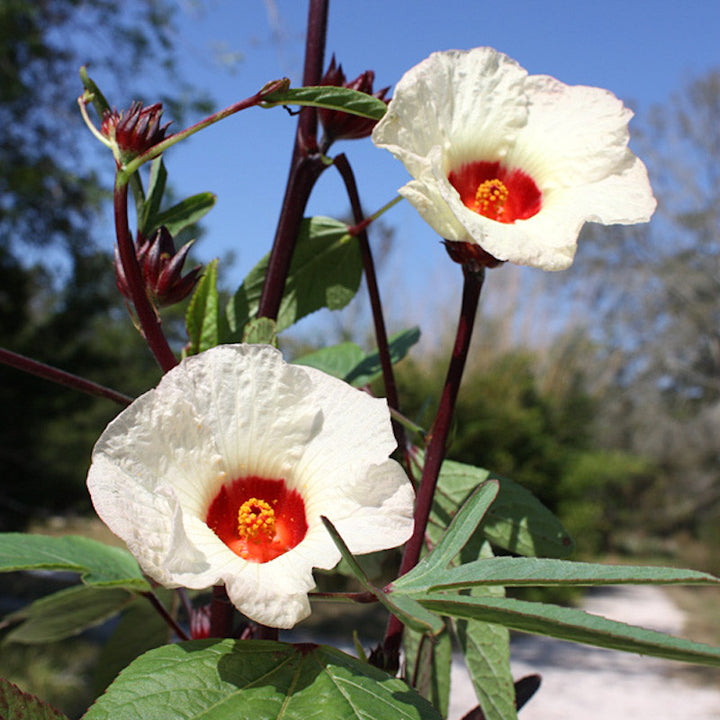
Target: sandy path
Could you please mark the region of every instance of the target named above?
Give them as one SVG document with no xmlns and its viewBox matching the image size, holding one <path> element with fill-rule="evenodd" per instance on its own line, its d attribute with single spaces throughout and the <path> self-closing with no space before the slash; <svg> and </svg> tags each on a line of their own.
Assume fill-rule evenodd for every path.
<svg viewBox="0 0 720 720">
<path fill-rule="evenodd" d="M 720 669 L 715 687 L 696 687 L 671 676 L 672 670 L 682 664 L 522 634 L 512 643 L 512 671 L 516 678 L 532 673 L 541 673 L 542 684 L 538 692 L 521 711 L 519 718 L 525 720 L 720 720 Z M 583 606 L 587 611 L 614 619 L 678 635 L 682 634 L 683 615 L 661 589 L 649 586 L 598 589 L 590 595 Z M 455 720 L 477 704 L 464 667 L 454 661 L 452 679 L 453 695 L 449 717 Z"/>
</svg>

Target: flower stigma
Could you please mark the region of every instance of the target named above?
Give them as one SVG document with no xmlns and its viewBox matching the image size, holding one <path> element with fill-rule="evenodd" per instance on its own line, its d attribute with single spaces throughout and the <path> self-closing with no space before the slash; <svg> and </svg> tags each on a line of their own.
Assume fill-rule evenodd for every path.
<svg viewBox="0 0 720 720">
<path fill-rule="evenodd" d="M 486 180 L 480 184 L 476 192 L 474 208 L 477 213 L 498 221 L 501 219 L 508 198 L 509 192 L 504 183 L 498 178 Z"/>
<path fill-rule="evenodd" d="M 296 490 L 289 488 L 285 480 L 252 476 L 242 477 L 222 486 L 208 508 L 205 523 L 231 551 L 246 561 L 258 563 L 268 562 L 291 550 L 303 540 L 308 530 L 303 496 Z"/>
<path fill-rule="evenodd" d="M 478 214 L 498 222 L 509 224 L 532 217 L 540 211 L 542 206 L 542 194 L 532 177 L 518 168 L 508 168 L 499 162 L 476 161 L 467 163 L 449 173 L 448 180 L 457 191 L 463 204 L 469 209 Z"/>
<path fill-rule="evenodd" d="M 275 534 L 275 527 L 276 523 L 275 512 L 267 502 L 253 497 L 242 504 L 238 512 L 238 534 L 240 538 L 254 540 L 260 535 L 272 540 Z"/>
</svg>

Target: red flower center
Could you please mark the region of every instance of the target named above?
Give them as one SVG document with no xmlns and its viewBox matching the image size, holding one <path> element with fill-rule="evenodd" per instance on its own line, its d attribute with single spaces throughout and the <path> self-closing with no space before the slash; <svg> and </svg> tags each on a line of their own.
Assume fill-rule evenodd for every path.
<svg viewBox="0 0 720 720">
<path fill-rule="evenodd" d="M 465 164 L 458 169 L 450 172 L 448 178 L 452 186 L 457 190 L 464 205 L 474 212 L 499 222 L 510 223 L 531 217 L 538 213 L 541 208 L 541 192 L 532 178 L 519 169 L 508 170 L 499 162 L 479 161 Z"/>
<path fill-rule="evenodd" d="M 244 559 L 252 562 L 263 563 L 272 560 L 298 545 L 306 535 L 308 529 L 303 498 L 296 490 L 289 489 L 285 480 L 269 479 L 252 476 L 237 479 L 223 486 L 210 504 L 206 518 L 207 525 L 231 550 Z"/>
</svg>

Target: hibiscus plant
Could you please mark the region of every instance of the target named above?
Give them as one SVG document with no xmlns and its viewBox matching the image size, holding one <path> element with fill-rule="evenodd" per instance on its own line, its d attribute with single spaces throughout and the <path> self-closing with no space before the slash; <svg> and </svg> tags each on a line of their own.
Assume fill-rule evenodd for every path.
<svg viewBox="0 0 720 720">
<path fill-rule="evenodd" d="M 539 677 L 512 678 L 509 660 L 510 629 L 681 661 L 720 665 L 720 649 L 594 616 L 573 608 L 506 597 L 505 587 L 670 583 L 717 585 L 720 579 L 693 570 L 584 563 L 571 560 L 573 542 L 558 520 L 523 487 L 492 472 L 445 459 L 448 438 L 485 273 L 507 262 L 561 271 L 572 263 L 579 231 L 585 222 L 632 224 L 650 220 L 655 204 L 644 165 L 628 148 L 629 111 L 613 94 L 597 88 L 568 86 L 551 77 L 530 75 L 513 60 L 491 48 L 435 53 L 402 76 L 389 99 L 388 87 L 374 92 L 372 71 L 349 82 L 334 57 L 323 75 L 327 0 L 310 0 L 303 87 L 292 88 L 286 79 L 270 81 L 245 99 L 184 130 L 170 133 L 159 105 L 114 111 L 83 69 L 80 109 L 93 134 L 112 151 L 116 175 L 114 194 L 117 281 L 135 323 L 165 374 L 157 386 L 135 399 L 3 349 L 2 362 L 126 406 L 104 431 L 93 451 L 87 484 L 95 511 L 128 550 L 78 536 L 0 534 L 0 570 L 72 571 L 80 581 L 3 619 L 7 653 L 13 641 L 42 643 L 70 636 L 117 615 L 109 684 L 84 716 L 87 720 L 145 718 L 288 718 L 445 718 L 448 712 L 452 642 L 463 652 L 479 704 L 465 717 L 511 720 L 538 687 Z M 412 179 L 399 191 L 441 237 L 462 278 L 462 300 L 455 339 L 435 421 L 424 429 L 405 419 L 399 406 L 393 367 L 420 337 L 416 328 L 388 338 L 366 227 L 400 198 L 366 219 L 348 157 L 331 153 L 334 140 L 369 138 L 403 162 Z M 217 261 L 183 272 L 189 245 L 176 250 L 174 237 L 210 210 L 215 197 L 203 192 L 169 207 L 162 200 L 167 178 L 162 155 L 175 144 L 234 113 L 257 107 L 299 107 L 296 139 L 277 231 L 266 255 L 222 308 Z M 282 332 L 318 308 L 343 309 L 357 292 L 363 275 L 369 294 L 378 351 L 368 354 L 348 342 L 288 361 L 282 354 Z M 348 633 L 337 650 L 319 622 L 316 637 L 294 627 L 323 604 L 341 617 L 350 603 L 375 603 L 386 614 L 369 648 Z M 303 216 L 318 177 L 335 168 L 354 212 L 353 225 L 328 217 Z M 62 713 L 0 680 L 0 717 L 63 718 Z M 158 309 L 187 298 L 187 343 L 180 354 L 167 340 Z M 372 552 L 394 570 L 391 577 L 370 571 L 361 556 Z M 318 572 L 335 570 L 342 583 L 318 582 Z M 132 197 L 138 226 L 131 231 L 127 209 Z"/>
</svg>

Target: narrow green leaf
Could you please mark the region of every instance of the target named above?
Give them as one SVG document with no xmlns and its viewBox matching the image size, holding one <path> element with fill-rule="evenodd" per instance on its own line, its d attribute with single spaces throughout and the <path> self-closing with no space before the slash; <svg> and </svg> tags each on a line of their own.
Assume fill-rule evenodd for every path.
<svg viewBox="0 0 720 720">
<path fill-rule="evenodd" d="M 549 559 L 510 557 L 494 557 L 465 564 L 432 574 L 427 573 L 414 582 L 412 578 L 404 583 L 406 576 L 397 581 L 394 588 L 404 592 L 432 591 L 442 589 L 455 590 L 482 585 L 521 586 L 586 586 L 624 584 L 691 584 L 720 585 L 720 579 L 709 574 L 691 570 L 652 566 L 610 565 Z"/>
<path fill-rule="evenodd" d="M 330 520 L 321 515 L 322 521 L 336 546 L 340 552 L 347 566 L 364 589 L 371 593 L 393 614 L 407 626 L 421 633 L 428 633 L 435 635 L 443 630 L 444 625 L 441 619 L 435 615 L 426 611 L 416 602 L 406 595 L 399 594 L 392 598 L 387 594 L 373 585 L 354 557 Z"/>
<path fill-rule="evenodd" d="M 100 587 L 119 587 L 138 592 L 146 591 L 150 589 L 136 561 L 127 551 L 79 536 L 68 536 L 58 537 L 17 533 L 0 533 L 0 572 L 43 569 L 72 571 L 80 573 L 84 584 Z"/>
<path fill-rule="evenodd" d="M 0 678 L 0 719 L 5 720 L 68 720 L 66 715 L 48 705 L 35 696 L 23 692 L 15 685 L 4 679 Z"/>
<path fill-rule="evenodd" d="M 277 319 L 277 333 L 282 331 L 304 317 L 324 307 L 335 310 L 345 307 L 358 290 L 362 271 L 362 265 L 358 242 L 348 234 L 346 225 L 330 218 L 314 217 L 303 221 L 293 256 Z M 247 322 L 256 315 L 267 270 L 269 255 L 266 255 L 249 273 L 229 303 L 226 310 L 229 334 L 222 342 L 238 342 L 242 337 L 243 329 Z"/>
<path fill-rule="evenodd" d="M 216 195 L 209 192 L 203 192 L 191 196 L 171 207 L 150 217 L 148 225 L 148 233 L 149 233 L 164 225 L 173 237 L 177 235 L 180 231 L 198 221 L 212 209 L 216 202 Z"/>
<path fill-rule="evenodd" d="M 383 101 L 368 94 L 342 87 L 332 86 L 314 86 L 282 90 L 267 96 L 261 107 L 269 108 L 281 105 L 295 105 L 321 107 L 333 110 L 339 110 L 352 114 L 380 121 L 388 108 Z"/>
<path fill-rule="evenodd" d="M 490 480 L 479 485 L 468 498 L 453 519 L 435 548 L 411 571 L 394 581 L 392 590 L 403 592 L 425 590 L 436 585 L 440 578 L 445 578 L 451 571 L 447 567 L 469 542 L 498 493 L 498 482 Z"/>
<path fill-rule="evenodd" d="M 57 592 L 37 600 L 30 605 L 6 617 L 3 624 L 20 622 L 19 626 L 12 630 L 6 637 L 6 641 L 28 644 L 39 644 L 53 642 L 76 635 L 88 628 L 98 625 L 119 612 L 132 600 L 132 594 L 121 588 L 100 588 L 92 586 L 78 585 Z"/>
<path fill-rule="evenodd" d="M 152 161 L 146 197 L 141 217 L 140 231 L 144 236 L 148 237 L 154 229 L 160 226 L 153 222 L 159 212 L 166 185 L 167 177 L 167 172 L 164 166 L 162 155 Z"/>
<path fill-rule="evenodd" d="M 186 316 L 186 325 L 189 341 L 189 345 L 186 355 L 193 355 L 213 347 L 219 344 L 219 307 L 217 287 L 217 274 L 218 260 L 216 259 L 207 264 L 203 274 L 196 287 L 187 309 Z"/>
<path fill-rule="evenodd" d="M 494 545 L 518 554 L 529 556 L 566 557 L 573 551 L 573 543 L 569 535 L 560 522 L 544 505 L 528 491 L 513 481 L 493 475 L 500 484 L 499 493 L 483 523 L 482 532 Z M 490 471 L 465 464 L 446 460 L 442 466 L 432 512 L 430 532 L 433 526 L 445 527 L 457 509 L 477 485 L 491 477 Z"/>
<path fill-rule="evenodd" d="M 93 678 L 96 694 L 100 694 L 112 682 L 119 672 L 139 656 L 149 650 L 167 644 L 170 640 L 170 631 L 168 626 L 145 597 L 137 597 L 125 609 L 116 628 L 102 648 Z M 160 600 L 168 607 L 172 600 L 172 591 L 159 588 L 154 591 L 160 596 Z"/>
<path fill-rule="evenodd" d="M 243 343 L 258 344 L 267 344 L 277 347 L 276 322 L 268 318 L 262 317 L 250 320 L 244 329 L 243 336 Z"/>
<path fill-rule="evenodd" d="M 449 633 L 445 630 L 436 636 L 422 635 L 406 628 L 403 634 L 403 645 L 405 652 L 406 675 L 405 680 L 438 709 L 443 717 L 447 717 L 449 704 L 450 690 L 450 676 L 452 656 L 452 647 Z"/>
<path fill-rule="evenodd" d="M 476 597 L 461 595 L 438 594 L 425 596 L 418 600 L 425 607 L 436 613 L 459 618 L 476 619 L 499 624 L 514 630 L 542 635 L 585 644 L 686 662 L 720 666 L 720 648 L 682 639 L 589 614 L 577 609 L 504 598 Z"/>
<path fill-rule="evenodd" d="M 355 387 L 363 387 L 382 375 L 382 368 L 379 353 L 376 351 L 366 356 L 342 378 Z M 412 346 L 418 342 L 421 334 L 418 326 L 399 332 L 390 337 L 388 341 L 390 358 L 393 365 L 405 357 Z"/>
<path fill-rule="evenodd" d="M 363 720 L 391 718 L 395 720 L 441 720 L 439 713 L 426 701 L 401 681 L 368 664 L 332 648 L 310 644 L 293 645 L 266 641 L 203 640 L 169 645 L 148 652 L 129 666 L 87 712 L 83 720 L 136 720 L 140 718 L 160 718 L 166 720 L 306 720 L 313 717 L 328 720 Z"/>
<path fill-rule="evenodd" d="M 486 720 L 512 720 L 516 718 L 514 683 L 510 665 L 510 639 L 508 629 L 500 625 L 485 622 L 475 619 L 459 619 L 453 618 L 449 620 L 465 659 L 467 669 Z M 471 588 L 471 596 L 505 597 L 505 589 L 497 586 Z M 481 558 L 492 558 L 493 552 L 489 542 L 483 541 L 477 555 Z"/>
</svg>

